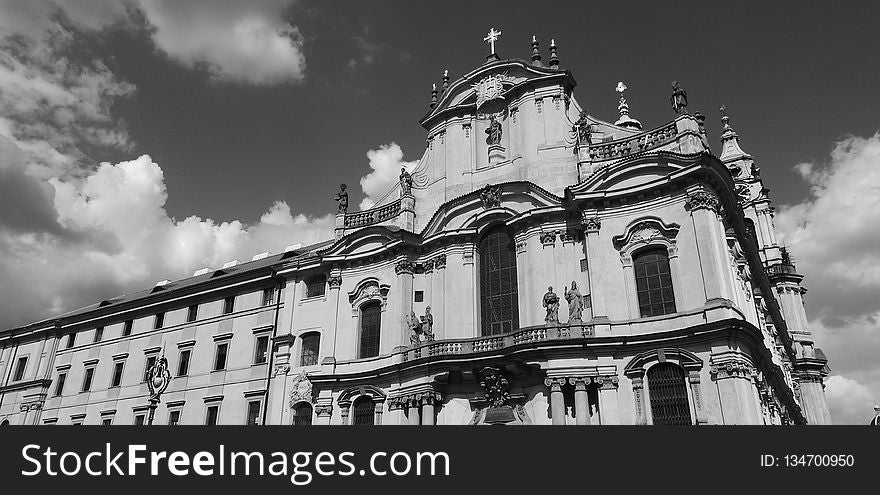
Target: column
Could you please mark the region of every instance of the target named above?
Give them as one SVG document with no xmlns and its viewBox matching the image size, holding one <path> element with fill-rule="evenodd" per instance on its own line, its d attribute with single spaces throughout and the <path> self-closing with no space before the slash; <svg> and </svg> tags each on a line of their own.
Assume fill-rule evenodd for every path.
<svg viewBox="0 0 880 495">
<path fill-rule="evenodd" d="M 332 414 L 332 404 L 317 404 L 314 406 L 315 418 L 314 425 L 330 425 L 330 421 Z"/>
<path fill-rule="evenodd" d="M 552 425 L 565 425 L 565 411 L 564 398 L 562 390 L 563 379 L 555 378 L 545 379 L 545 385 L 550 388 L 551 415 Z"/>
<path fill-rule="evenodd" d="M 420 405 L 420 401 L 417 396 L 413 396 L 408 399 L 408 424 L 412 426 L 418 426 L 420 423 L 419 413 Z"/>
<path fill-rule="evenodd" d="M 700 372 L 697 370 L 693 370 L 688 372 L 688 381 L 690 385 L 696 416 L 696 425 L 707 424 L 708 422 L 707 416 L 704 408 L 702 394 L 700 379 Z"/>
<path fill-rule="evenodd" d="M 751 363 L 740 357 L 732 357 L 719 362 L 711 362 L 710 372 L 716 384 L 719 394 L 722 418 L 724 424 L 761 424 L 762 420 L 756 412 L 759 408 L 752 389 L 757 386 L 753 383 L 752 378 L 757 372 Z"/>
<path fill-rule="evenodd" d="M 395 266 L 395 272 L 398 280 L 397 287 L 399 290 L 399 299 L 401 314 L 391 316 L 391 327 L 399 326 L 399 330 L 396 332 L 397 338 L 392 341 L 392 350 L 397 351 L 405 349 L 409 345 L 410 339 L 410 329 L 403 323 L 407 321 L 413 310 L 413 276 L 414 266 L 411 261 L 404 259 L 397 262 Z"/>
<path fill-rule="evenodd" d="M 322 346 L 330 345 L 331 352 L 324 355 L 328 356 L 323 359 L 321 364 L 328 362 L 335 365 L 335 360 L 338 352 L 337 345 L 338 338 L 337 337 L 339 322 L 339 304 L 342 281 L 341 270 L 337 268 L 333 268 L 327 280 L 330 291 L 329 298 L 332 305 L 332 312 L 331 316 L 333 320 L 327 327 L 329 331 L 322 338 Z M 291 313 L 294 309 L 291 305 Z"/>
<path fill-rule="evenodd" d="M 593 319 L 607 320 L 609 315 L 603 281 L 604 273 L 608 271 L 602 267 L 602 254 L 599 233 L 601 222 L 598 216 L 582 211 L 582 223 L 584 230 L 584 239 L 588 270 Z"/>
<path fill-rule="evenodd" d="M 422 425 L 435 425 L 435 401 L 438 398 L 432 393 L 427 393 L 422 398 L 422 409 L 421 413 Z"/>
<path fill-rule="evenodd" d="M 446 312 L 445 298 L 446 288 L 445 284 L 446 264 L 446 255 L 442 254 L 433 259 L 434 271 L 431 280 L 431 303 L 434 320 L 432 331 L 433 331 L 435 340 L 439 340 L 444 339 L 446 335 L 444 323 Z"/>
<path fill-rule="evenodd" d="M 377 401 L 374 406 L 374 425 L 378 426 L 383 424 L 384 401 Z"/>
<path fill-rule="evenodd" d="M 569 383 L 575 387 L 574 397 L 575 399 L 575 403 L 576 425 L 591 425 L 590 417 L 589 402 L 587 387 L 587 382 L 588 378 L 579 377 L 577 378 L 569 378 Z"/>
<path fill-rule="evenodd" d="M 617 425 L 621 424 L 620 417 L 618 391 L 619 381 L 617 376 L 601 376 L 594 379 L 599 387 L 599 404 L 601 424 L 606 425 Z"/>
<path fill-rule="evenodd" d="M 285 410 L 289 410 L 290 405 L 286 399 L 285 393 L 288 375 L 290 371 L 290 350 L 294 340 L 293 336 L 288 334 L 277 336 L 272 338 L 272 347 L 276 348 L 274 356 L 274 368 L 269 385 L 269 390 L 267 396 L 267 402 L 264 406 L 265 410 L 265 424 L 284 424 L 284 414 Z"/>
<path fill-rule="evenodd" d="M 717 195 L 711 190 L 707 188 L 702 188 L 689 192 L 685 206 L 691 213 L 700 266 L 701 268 L 706 300 L 710 301 L 716 299 L 732 299 L 725 274 L 727 264 L 727 258 L 724 252 L 727 248 L 723 240 L 723 234 L 720 230 L 721 226 L 718 219 L 718 213 L 720 205 Z"/>
<path fill-rule="evenodd" d="M 349 401 L 344 403 L 339 403 L 341 419 L 341 425 L 350 425 L 349 418 L 350 408 L 351 404 Z"/>
</svg>

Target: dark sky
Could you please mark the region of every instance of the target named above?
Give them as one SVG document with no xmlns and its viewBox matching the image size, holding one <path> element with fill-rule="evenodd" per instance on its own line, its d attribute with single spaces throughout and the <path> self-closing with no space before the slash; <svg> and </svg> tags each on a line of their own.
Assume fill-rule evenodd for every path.
<svg viewBox="0 0 880 495">
<path fill-rule="evenodd" d="M 703 111 L 713 141 L 721 134 L 718 107 L 725 103 L 745 150 L 755 156 L 776 202 L 798 202 L 808 187 L 790 170 L 798 162 L 826 160 L 834 142 L 848 134 L 867 135 L 877 131 L 880 94 L 877 90 L 879 57 L 876 6 L 832 2 L 601 2 L 467 2 L 359 1 L 354 9 L 349 1 L 298 2 L 287 15 L 305 36 L 306 76 L 302 83 L 263 87 L 210 82 L 205 73 L 182 68 L 155 51 L 147 40 L 127 30 L 109 39 L 105 47 L 116 75 L 137 85 L 136 95 L 118 102 L 113 112 L 126 120 L 138 153 L 147 152 L 162 166 L 169 191 L 168 212 L 179 219 L 192 214 L 221 220 L 255 221 L 273 200 L 286 200 L 294 211 L 321 215 L 333 209 L 332 194 L 341 180 L 352 185 L 354 205 L 359 201 L 358 179 L 368 172 L 366 151 L 394 141 L 403 147 L 406 161 L 421 157 L 425 136 L 417 120 L 426 112 L 431 82 L 438 82 L 445 67 L 454 79 L 482 63 L 488 49 L 482 38 L 491 26 L 504 31 L 497 48 L 503 58 L 528 58 L 532 33 L 538 36 L 546 60 L 550 37 L 556 38 L 562 67 L 571 70 L 577 80 L 576 97 L 595 117 L 616 119 L 616 82 L 625 81 L 632 115 L 650 129 L 673 118 L 668 102 L 671 81 L 679 80 L 688 91 L 691 111 Z M 357 38 L 365 40 L 373 54 L 372 62 L 349 69 L 347 63 L 354 55 L 366 53 Z M 104 157 L 115 161 L 132 156 L 121 155 Z"/>
</svg>

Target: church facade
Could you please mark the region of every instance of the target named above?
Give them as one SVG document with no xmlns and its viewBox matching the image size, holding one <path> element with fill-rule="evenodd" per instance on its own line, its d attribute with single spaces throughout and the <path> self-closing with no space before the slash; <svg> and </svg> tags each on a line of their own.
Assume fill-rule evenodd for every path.
<svg viewBox="0 0 880 495">
<path fill-rule="evenodd" d="M 629 113 L 622 82 L 618 118 L 612 123 L 587 114 L 574 97 L 575 76 L 561 67 L 554 42 L 545 63 L 535 39 L 529 59 L 502 59 L 494 53 L 494 29 L 489 36 L 493 49 L 486 62 L 453 82 L 445 75 L 420 123 L 428 133 L 425 153 L 415 168 L 404 171 L 390 196 L 367 211 L 349 211 L 346 187 L 340 189 L 334 237 L 313 246 L 294 245 L 277 254 L 262 253 L 249 261 L 200 270 L 188 279 L 160 282 L 146 291 L 107 300 L 62 316 L 0 332 L 0 422 L 7 424 L 146 424 L 160 424 L 409 425 L 829 424 L 823 381 L 828 372 L 826 356 L 814 346 L 803 307 L 802 277 L 775 238 L 772 203 L 752 157 L 740 148 L 738 137 L 725 114 L 719 152 L 713 152 L 702 114 L 688 112 L 686 91 L 676 82 L 670 98 L 674 119 L 646 131 Z M 170 383 L 151 412 L 150 372 L 158 362 L 167 367 Z"/>
</svg>

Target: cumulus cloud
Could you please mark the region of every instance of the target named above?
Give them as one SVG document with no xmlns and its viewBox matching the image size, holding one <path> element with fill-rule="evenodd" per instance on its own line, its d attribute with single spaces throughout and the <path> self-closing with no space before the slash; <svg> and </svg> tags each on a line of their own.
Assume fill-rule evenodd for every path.
<svg viewBox="0 0 880 495">
<path fill-rule="evenodd" d="M 836 424 L 867 424 L 873 416 L 873 406 L 876 402 L 873 394 L 868 388 L 857 381 L 843 376 L 835 375 L 827 378 L 825 382 L 826 387 L 825 391 L 832 417 Z"/>
<path fill-rule="evenodd" d="M 810 196 L 800 203 L 781 207 L 775 221 L 783 242 L 791 248 L 794 260 L 800 272 L 806 275 L 804 283 L 809 290 L 806 296 L 806 309 L 817 344 L 825 350 L 834 373 L 839 374 L 834 383 L 838 389 L 854 390 L 858 384 L 860 393 L 880 398 L 880 362 L 876 359 L 880 344 L 880 268 L 880 230 L 874 227 L 880 215 L 880 132 L 868 138 L 851 136 L 836 143 L 827 163 L 801 163 L 793 168 L 810 186 Z M 834 422 L 845 422 L 871 415 L 870 404 L 864 405 L 865 400 L 846 399 L 842 393 L 827 394 Z"/>
<path fill-rule="evenodd" d="M 147 154 L 136 159 L 115 164 L 102 163 L 95 172 L 81 180 L 49 179 L 50 190 L 36 200 L 52 201 L 40 207 L 55 213 L 57 222 L 50 228 L 26 230 L 0 227 L 0 279 L 5 280 L 0 289 L 0 311 L 7 326 L 36 320 L 51 314 L 90 304 L 102 299 L 151 286 L 158 280 L 184 278 L 203 266 L 218 267 L 230 259 L 248 260 L 255 254 L 263 251 L 280 252 L 285 246 L 297 242 L 312 243 L 332 238 L 333 219 L 331 215 L 316 218 L 292 214 L 286 202 L 276 202 L 258 222 L 250 225 L 239 221 L 222 222 L 191 216 L 179 221 L 169 217 L 165 210 L 167 195 L 162 169 Z M 8 185 L 0 183 L 0 191 Z"/>
<path fill-rule="evenodd" d="M 419 161 L 403 161 L 403 152 L 399 145 L 392 142 L 375 150 L 371 149 L 367 153 L 371 172 L 360 179 L 360 184 L 366 196 L 358 206 L 363 210 L 371 208 L 385 197 L 399 180 L 401 168 L 405 168 L 409 171 L 413 170 Z"/>
<path fill-rule="evenodd" d="M 267 85 L 303 80 L 306 63 L 303 53 L 303 39 L 298 28 L 284 20 L 285 9 L 290 4 L 290 0 L 275 0 L 256 2 L 243 2 L 236 0 L 188 0 L 184 2 L 169 0 L 139 0 L 138 5 L 153 28 L 151 36 L 156 46 L 171 58 L 189 67 L 204 67 L 215 80 Z"/>
</svg>

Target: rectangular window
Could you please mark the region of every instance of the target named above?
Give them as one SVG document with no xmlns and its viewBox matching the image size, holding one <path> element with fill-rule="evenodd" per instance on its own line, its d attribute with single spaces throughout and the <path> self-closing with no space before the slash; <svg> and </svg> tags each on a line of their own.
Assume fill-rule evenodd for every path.
<svg viewBox="0 0 880 495">
<path fill-rule="evenodd" d="M 79 426 L 83 425 L 83 422 L 81 420 L 78 420 L 74 421 L 70 424 L 73 425 Z"/>
<path fill-rule="evenodd" d="M 13 380 L 18 381 L 23 379 L 27 364 L 28 357 L 20 357 L 17 362 Z"/>
<path fill-rule="evenodd" d="M 124 322 L 122 336 L 130 336 L 132 332 L 133 324 L 133 320 L 128 320 Z"/>
<path fill-rule="evenodd" d="M 269 306 L 275 303 L 275 288 L 268 288 L 263 290 L 262 303 L 263 306 Z"/>
<path fill-rule="evenodd" d="M 135 419 L 134 424 L 138 426 L 142 426 L 145 425 L 146 416 L 143 414 L 137 414 L 136 416 L 135 414 Z"/>
<path fill-rule="evenodd" d="M 81 391 L 84 392 L 88 392 L 90 391 L 94 374 L 94 367 L 86 368 Z"/>
<path fill-rule="evenodd" d="M 207 407 L 206 417 L 205 424 L 212 426 L 217 424 L 219 413 L 219 405 L 212 405 Z"/>
<path fill-rule="evenodd" d="M 415 291 L 414 294 L 414 302 L 423 302 L 424 300 L 424 291 Z"/>
<path fill-rule="evenodd" d="M 101 342 L 103 337 L 104 328 L 102 325 L 101 327 L 97 327 L 95 331 L 94 339 L 94 343 Z"/>
<path fill-rule="evenodd" d="M 145 366 L 143 377 L 143 382 L 147 382 L 149 378 L 149 372 L 151 368 L 155 365 L 157 358 L 156 356 L 147 356 Z"/>
<path fill-rule="evenodd" d="M 54 394 L 57 397 L 62 395 L 64 387 L 66 380 L 66 373 L 59 373 Z"/>
<path fill-rule="evenodd" d="M 111 387 L 116 387 L 120 386 L 123 374 L 124 366 L 124 361 L 117 361 L 114 365 L 114 369 L 111 383 Z"/>
<path fill-rule="evenodd" d="M 226 367 L 226 363 L 228 347 L 228 343 L 221 343 L 216 346 L 216 351 L 214 367 L 214 371 L 224 370 Z"/>
<path fill-rule="evenodd" d="M 198 305 L 192 305 L 188 307 L 187 318 L 187 322 L 192 322 L 196 321 L 198 314 Z"/>
<path fill-rule="evenodd" d="M 154 323 L 154 329 L 161 329 L 164 325 L 164 320 L 165 314 L 166 313 L 162 312 L 161 313 L 157 313 L 155 316 Z"/>
<path fill-rule="evenodd" d="M 306 296 L 307 298 L 323 296 L 325 293 L 326 277 L 322 275 L 312 277 L 306 280 Z"/>
<path fill-rule="evenodd" d="M 188 375 L 189 363 L 190 363 L 191 349 L 185 349 L 180 351 L 179 359 L 178 364 L 177 376 L 184 376 Z"/>
<path fill-rule="evenodd" d="M 224 303 L 223 314 L 229 314 L 233 312 L 234 310 L 235 300 L 235 296 L 231 296 L 224 299 Z"/>
<path fill-rule="evenodd" d="M 68 348 L 72 348 L 75 344 L 76 333 L 72 333 L 68 335 L 67 345 L 65 346 Z"/>
<path fill-rule="evenodd" d="M 169 420 L 168 424 L 171 425 L 178 425 L 180 421 L 180 417 L 181 411 L 177 410 L 173 410 L 169 412 Z"/>
<path fill-rule="evenodd" d="M 320 339 L 320 334 L 316 333 L 310 333 L 301 337 L 301 355 L 300 366 L 310 366 L 318 364 L 319 347 Z"/>
<path fill-rule="evenodd" d="M 254 364 L 263 364 L 267 362 L 268 353 L 268 349 L 269 335 L 256 336 Z"/>
<path fill-rule="evenodd" d="M 261 401 L 249 401 L 248 404 L 246 425 L 258 425 L 261 406 Z"/>
<path fill-rule="evenodd" d="M 112 425 L 112 417 L 102 418 L 102 426 L 108 426 Z"/>
</svg>

